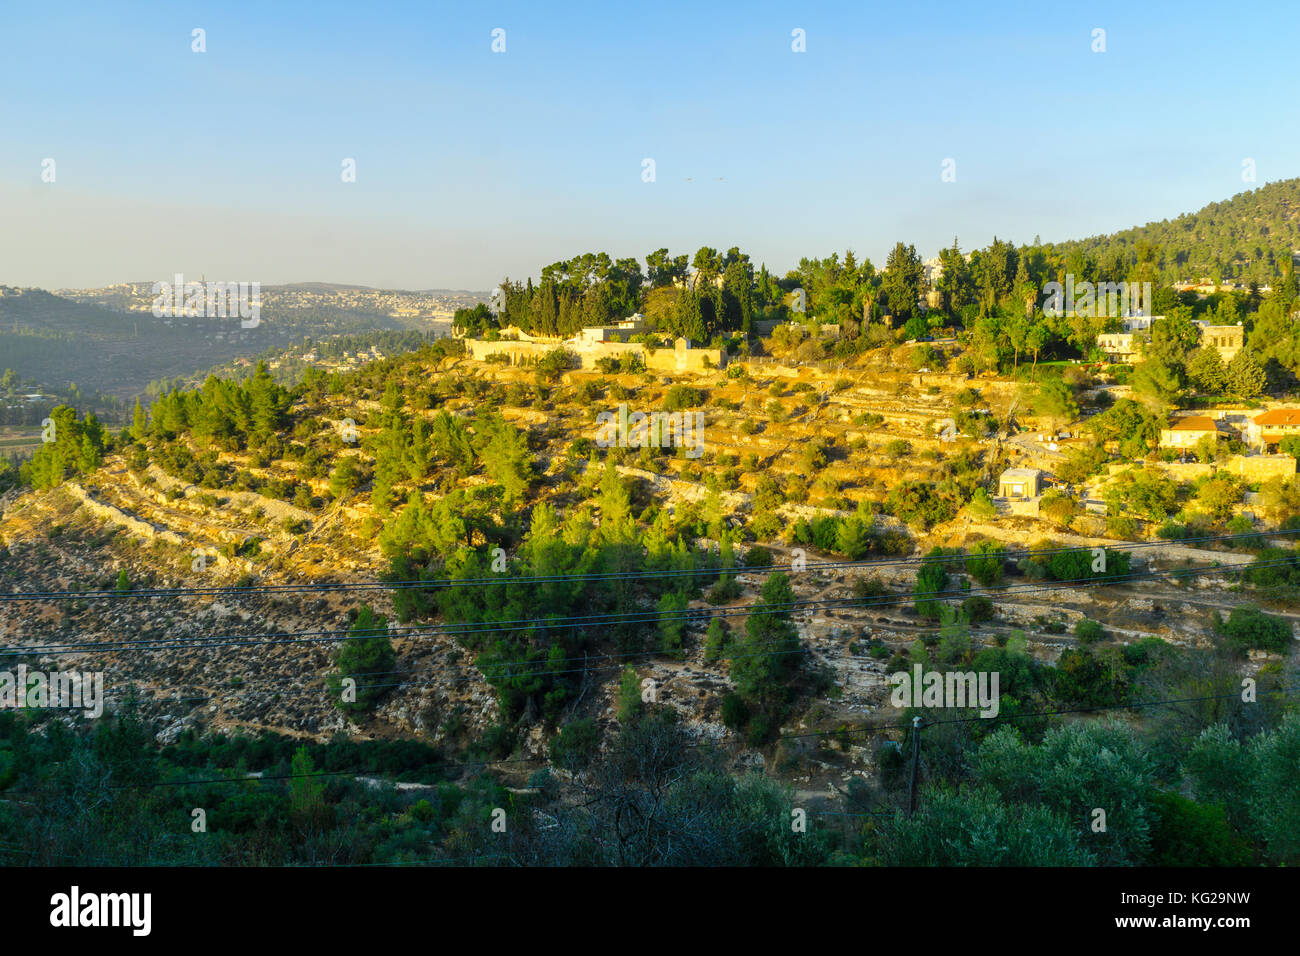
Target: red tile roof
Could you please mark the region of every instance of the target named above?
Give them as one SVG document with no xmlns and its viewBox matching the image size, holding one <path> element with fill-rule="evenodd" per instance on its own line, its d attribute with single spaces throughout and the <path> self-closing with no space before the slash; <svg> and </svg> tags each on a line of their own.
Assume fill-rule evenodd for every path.
<svg viewBox="0 0 1300 956">
<path fill-rule="evenodd" d="M 1300 426 L 1300 409 L 1284 408 L 1286 409 L 1274 409 L 1256 416 L 1253 420 L 1257 425 L 1288 426 Z"/>
</svg>

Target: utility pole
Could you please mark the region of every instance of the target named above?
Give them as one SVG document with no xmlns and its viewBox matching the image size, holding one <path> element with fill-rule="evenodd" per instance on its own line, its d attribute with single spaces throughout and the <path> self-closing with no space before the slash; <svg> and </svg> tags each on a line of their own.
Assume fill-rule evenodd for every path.
<svg viewBox="0 0 1300 956">
<path fill-rule="evenodd" d="M 913 815 L 916 805 L 916 787 L 920 755 L 920 726 L 921 720 L 920 716 L 913 716 L 913 746 L 912 763 L 909 786 L 908 817 Z"/>
</svg>

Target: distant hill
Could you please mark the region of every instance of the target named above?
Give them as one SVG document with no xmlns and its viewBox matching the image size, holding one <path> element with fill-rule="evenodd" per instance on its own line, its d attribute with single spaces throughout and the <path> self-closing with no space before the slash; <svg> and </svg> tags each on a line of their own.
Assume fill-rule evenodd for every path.
<svg viewBox="0 0 1300 956">
<path fill-rule="evenodd" d="M 1151 259 L 1162 282 L 1206 278 L 1271 283 L 1279 279 L 1300 247 L 1300 177 L 1268 184 L 1210 204 L 1197 211 L 1106 235 L 1049 245 L 1051 249 L 1067 256 L 1075 252 L 1102 264 L 1117 258 L 1140 261 Z"/>
<path fill-rule="evenodd" d="M 20 290 L 0 285 L 0 369 L 13 368 L 26 380 L 33 380 L 55 389 L 75 382 L 83 392 L 95 391 L 128 399 L 142 392 L 150 381 L 184 375 L 311 337 L 403 328 L 407 325 L 386 315 L 334 306 L 289 310 L 263 307 L 259 327 L 243 330 L 238 319 L 156 318 L 148 312 L 123 312 L 34 289 Z"/>
</svg>

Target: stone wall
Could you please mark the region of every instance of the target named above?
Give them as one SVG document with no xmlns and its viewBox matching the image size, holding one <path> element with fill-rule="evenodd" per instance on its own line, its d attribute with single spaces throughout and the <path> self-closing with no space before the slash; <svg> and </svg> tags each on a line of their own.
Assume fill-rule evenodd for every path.
<svg viewBox="0 0 1300 956">
<path fill-rule="evenodd" d="M 1252 481 L 1261 481 L 1277 476 L 1288 477 L 1296 474 L 1296 459 L 1288 455 L 1261 455 L 1257 456 L 1235 456 L 1228 462 L 1228 467 L 1231 472 Z"/>
<path fill-rule="evenodd" d="M 99 519 L 120 526 L 130 533 L 145 540 L 152 541 L 157 540 L 181 547 L 186 547 L 189 543 L 177 533 L 165 527 L 161 528 L 95 498 L 76 482 L 68 481 L 63 486 L 90 514 Z"/>
<path fill-rule="evenodd" d="M 726 367 L 726 353 L 719 349 L 702 349 L 690 347 L 684 339 L 679 339 L 674 347 L 649 350 L 641 343 L 570 341 L 563 344 L 515 341 L 490 341 L 474 339 L 464 339 L 470 357 L 477 361 L 486 361 L 491 355 L 506 355 L 511 365 L 527 365 L 541 360 L 545 355 L 558 348 L 563 348 L 577 355 L 583 369 L 595 369 L 602 358 L 619 358 L 628 353 L 639 354 L 647 369 L 672 372 L 700 372 Z"/>
<path fill-rule="evenodd" d="M 1290 476 L 1296 474 L 1296 458 L 1285 455 L 1261 455 L 1247 456 L 1235 455 L 1222 465 L 1196 462 L 1162 462 L 1147 466 L 1157 468 L 1176 481 L 1189 481 L 1210 476 L 1219 470 L 1243 477 L 1250 481 L 1260 481 L 1277 476 Z M 1124 469 L 1125 465 L 1111 468 L 1111 474 Z"/>
<path fill-rule="evenodd" d="M 1212 475 L 1216 471 L 1216 466 L 1210 463 L 1190 462 L 1160 462 L 1147 467 L 1157 468 L 1176 481 L 1185 482 Z"/>
</svg>

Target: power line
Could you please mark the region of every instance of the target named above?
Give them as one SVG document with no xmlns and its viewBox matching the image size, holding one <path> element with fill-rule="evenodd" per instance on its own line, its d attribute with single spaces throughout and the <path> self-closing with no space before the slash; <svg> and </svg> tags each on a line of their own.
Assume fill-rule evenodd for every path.
<svg viewBox="0 0 1300 956">
<path fill-rule="evenodd" d="M 785 566 L 770 565 L 757 567 L 711 567 L 580 574 L 510 576 L 503 574 L 480 578 L 345 582 L 232 586 L 216 586 L 203 588 L 107 589 L 74 591 L 0 592 L 0 603 L 28 601 L 84 600 L 227 595 L 259 595 L 413 589 L 433 591 L 450 588 L 511 584 L 517 586 L 554 583 L 620 581 L 734 574 L 766 574 L 788 571 Z M 968 554 L 901 557 L 861 561 L 817 562 L 805 564 L 799 571 L 863 570 L 933 563 L 956 563 L 986 557 L 1005 560 L 1061 554 L 1091 552 L 1099 548 L 1125 553 L 1147 549 L 1220 541 L 1238 542 L 1247 539 L 1283 537 L 1300 534 L 1300 528 L 1271 531 L 1189 537 L 1174 541 L 1120 542 L 1105 545 L 1036 549 L 1005 550 L 988 555 Z"/>
<path fill-rule="evenodd" d="M 131 648 L 151 650 L 337 642 L 347 640 L 389 639 L 403 636 L 513 633 L 517 631 L 576 629 L 582 626 L 700 621 L 765 613 L 791 613 L 801 610 L 829 610 L 835 608 L 877 608 L 973 594 L 961 587 L 931 592 L 915 592 L 911 595 L 760 603 L 725 609 L 689 608 L 679 611 L 654 610 L 545 619 L 519 619 L 501 622 L 473 622 L 449 625 L 410 625 L 385 629 L 298 631 L 244 635 L 218 635 L 215 640 L 151 639 L 112 642 L 58 643 L 51 645 L 21 645 L 5 649 L 0 658 L 85 652 L 110 652 Z M 996 595 L 1017 595 L 1083 587 L 1113 585 L 1163 578 L 1182 579 L 1207 574 L 1234 574 L 1294 564 L 1290 557 L 1271 561 L 1256 561 L 1248 565 L 1199 568 L 1154 569 L 1121 575 L 1093 576 L 1034 584 L 984 589 Z"/>
<path fill-rule="evenodd" d="M 473 675 L 458 677 L 431 677 L 423 680 L 361 684 L 355 688 L 358 692 L 366 689 L 428 687 L 443 684 L 470 682 L 491 682 L 496 679 L 558 676 L 579 673 L 598 673 L 604 671 L 621 671 L 627 664 L 600 665 L 561 669 L 544 669 L 511 671 L 507 669 L 504 673 L 481 672 Z M 800 647 L 783 651 L 753 651 L 738 653 L 725 653 L 723 659 L 730 661 L 737 660 L 812 654 L 811 649 Z M 254 688 L 233 688 L 227 691 L 206 695 L 183 697 L 156 697 L 151 699 L 157 703 L 179 703 L 193 701 L 210 700 L 254 692 Z M 318 689 L 302 687 L 283 691 L 275 691 L 276 695 L 311 693 L 321 693 Z M 371 676 L 366 674 L 340 674 L 311 678 L 308 680 Z M 640 652 L 647 655 L 663 655 L 663 651 Z M 772 642 L 769 646 L 777 645 L 781 642 Z M 871 660 L 858 657 L 853 660 Z"/>
</svg>

